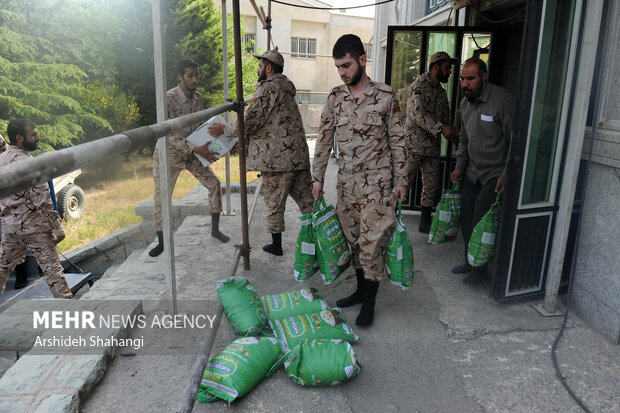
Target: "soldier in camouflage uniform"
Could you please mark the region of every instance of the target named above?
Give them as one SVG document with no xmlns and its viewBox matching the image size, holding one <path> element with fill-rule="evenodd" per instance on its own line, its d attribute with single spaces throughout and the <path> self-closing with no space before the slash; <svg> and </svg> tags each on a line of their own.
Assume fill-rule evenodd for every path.
<svg viewBox="0 0 620 413">
<path fill-rule="evenodd" d="M 431 211 L 434 206 L 439 188 L 440 166 L 441 134 L 448 139 L 456 141 L 458 135 L 454 126 L 450 124 L 450 110 L 446 92 L 441 85 L 449 80 L 452 65 L 458 63 L 458 59 L 453 59 L 445 52 L 439 52 L 431 55 L 429 71 L 418 76 L 414 82 L 407 89 L 407 110 L 405 130 L 408 149 L 410 153 L 408 170 L 409 182 L 412 183 L 415 172 L 420 168 L 422 175 L 423 190 L 421 199 L 422 213 L 419 228 L 419 232 L 428 233 L 432 224 Z"/>
<path fill-rule="evenodd" d="M 334 62 L 345 84 L 332 89 L 322 112 L 313 165 L 313 196 L 319 200 L 323 195 L 323 181 L 335 134 L 338 142 L 338 198 L 337 211 L 346 238 L 352 249 L 353 265 L 356 270 L 357 288 L 354 294 L 337 302 L 337 307 L 346 307 L 362 302 L 362 307 L 355 324 L 363 326 L 370 325 L 373 320 L 375 299 L 380 282 L 384 275 L 384 252 L 395 225 L 395 198 L 405 199 L 407 183 L 407 154 L 399 104 L 391 87 L 382 83 L 372 81 L 365 73 L 366 57 L 363 45 L 359 37 L 349 34 L 338 39 L 333 49 Z"/>
<path fill-rule="evenodd" d="M 46 276 L 46 281 L 54 297 L 59 298 L 71 298 L 72 294 L 66 282 L 60 261 L 57 246 L 65 237 L 58 213 L 54 209 L 48 184 L 42 184 L 33 187 L 0 200 L 0 221 L 2 225 L 3 234 L 0 249 L 0 294 L 4 291 L 6 282 L 10 273 L 18 263 L 23 262 L 26 250 L 31 251 L 36 258 Z M 27 151 L 36 150 L 40 138 L 34 123 L 28 120 L 20 119 L 10 121 L 7 128 L 8 135 L 10 142 L 4 153 L 0 154 L 0 166 L 4 166 L 31 158 Z"/>
<path fill-rule="evenodd" d="M 259 59 L 259 84 L 245 117 L 245 131 L 247 138 L 247 169 L 260 171 L 263 181 L 262 185 L 265 203 L 269 210 L 267 217 L 267 229 L 272 235 L 272 243 L 262 247 L 265 251 L 278 256 L 282 255 L 281 234 L 285 230 L 284 216 L 286 201 L 289 195 L 296 201 L 302 214 L 309 214 L 312 210 L 313 202 L 312 193 L 312 178 L 310 172 L 309 151 L 300 112 L 295 100 L 296 87 L 283 73 L 284 59 L 279 52 L 272 50 L 260 55 L 253 55 Z M 217 136 L 224 133 L 228 136 L 235 136 L 237 127 L 235 123 L 224 125 L 213 123 L 209 128 L 210 133 Z"/>
<path fill-rule="evenodd" d="M 227 242 L 230 238 L 219 231 L 219 221 L 222 210 L 221 189 L 220 181 L 209 166 L 204 166 L 193 153 L 197 153 L 211 162 L 216 162 L 215 153 L 207 149 L 207 144 L 198 147 L 187 141 L 186 137 L 192 133 L 199 125 L 195 125 L 173 133 L 169 138 L 170 183 L 171 187 L 170 192 L 173 192 L 176 182 L 182 170 L 186 169 L 204 186 L 208 189 L 210 210 L 212 219 L 211 235 L 222 242 Z M 203 96 L 196 90 L 198 79 L 198 64 L 191 59 L 187 58 L 178 62 L 177 73 L 179 85 L 167 91 L 167 107 L 169 120 L 203 110 Z M 154 164 L 153 171 L 155 187 L 153 223 L 158 239 L 158 245 L 148 252 L 153 257 L 160 255 L 164 248 L 163 238 L 161 208 L 159 154 L 157 149 L 154 154 Z"/>
</svg>

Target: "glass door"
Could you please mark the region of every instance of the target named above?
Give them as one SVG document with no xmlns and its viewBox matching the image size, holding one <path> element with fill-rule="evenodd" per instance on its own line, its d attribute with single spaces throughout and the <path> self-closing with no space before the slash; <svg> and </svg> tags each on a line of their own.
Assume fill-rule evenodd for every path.
<svg viewBox="0 0 620 413">
<path fill-rule="evenodd" d="M 444 51 L 463 62 L 473 56 L 477 56 L 486 61 L 491 74 L 491 46 L 494 33 L 490 30 L 482 30 L 478 28 L 457 27 L 419 26 L 389 26 L 388 31 L 388 39 L 386 77 L 386 83 L 391 85 L 397 95 L 402 111 L 402 120 L 404 125 L 407 108 L 407 88 L 419 75 L 427 71 L 430 58 L 435 52 Z M 442 137 L 441 142 L 441 159 L 440 184 L 443 189 L 451 186 L 449 176 L 456 163 L 456 145 Z M 447 93 L 451 110 L 451 122 L 459 128 L 460 114 L 457 108 L 462 97 L 458 81 L 460 66 L 456 66 L 453 71 L 448 82 L 441 84 Z M 408 195 L 403 205 L 404 209 L 417 210 L 421 209 L 421 199 L 422 185 L 420 173 L 416 172 L 414 176 L 410 177 L 412 181 Z M 437 197 L 437 202 L 442 193 L 438 192 Z"/>
</svg>

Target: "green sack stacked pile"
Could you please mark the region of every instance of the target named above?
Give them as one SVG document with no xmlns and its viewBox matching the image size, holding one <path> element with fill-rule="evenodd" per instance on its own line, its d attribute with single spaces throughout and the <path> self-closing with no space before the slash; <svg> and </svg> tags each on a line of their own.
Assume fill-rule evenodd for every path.
<svg viewBox="0 0 620 413">
<path fill-rule="evenodd" d="M 431 244 L 439 244 L 453 239 L 457 236 L 460 223 L 462 193 L 461 193 L 459 180 L 454 184 L 453 189 L 444 189 L 439 203 L 436 210 L 429 233 L 428 242 Z"/>
<path fill-rule="evenodd" d="M 402 219 L 401 204 L 400 198 L 398 204 L 398 212 L 397 216 L 396 227 L 389 241 L 386 253 L 385 263 L 386 271 L 392 284 L 396 285 L 405 290 L 411 287 L 413 279 L 413 270 L 414 260 L 412 246 Z"/>
<path fill-rule="evenodd" d="M 313 287 L 275 295 L 266 295 L 261 298 L 269 320 L 280 319 L 295 315 L 309 313 L 319 313 L 324 310 L 329 308 L 323 297 L 317 288 Z"/>
<path fill-rule="evenodd" d="M 339 309 L 328 309 L 317 313 L 312 313 L 290 316 L 283 319 L 270 320 L 269 323 L 284 352 L 287 353 L 303 342 L 307 339 L 342 339 L 352 343 L 360 339 L 353 331 Z"/>
<path fill-rule="evenodd" d="M 305 386 L 327 386 L 339 384 L 356 377 L 360 372 L 362 367 L 352 346 L 344 340 L 322 339 L 305 341 L 288 353 L 285 357 L 284 365 L 287 375 L 297 384 Z"/>
<path fill-rule="evenodd" d="M 350 264 L 351 256 L 345 236 L 333 205 L 327 206 L 324 198 L 321 198 L 321 206 L 319 210 L 313 214 L 312 219 L 314 238 L 317 249 L 317 255 L 319 263 L 320 272 L 325 285 L 328 285 L 336 279 Z"/>
<path fill-rule="evenodd" d="M 297 240 L 294 265 L 294 276 L 297 281 L 304 281 L 311 277 L 318 269 L 318 261 L 317 259 L 312 226 L 312 214 L 308 214 L 300 217 L 301 227 Z"/>
<path fill-rule="evenodd" d="M 250 336 L 271 335 L 271 331 L 267 323 L 267 319 L 264 308 L 260 299 L 252 285 L 250 285 L 246 278 L 239 276 L 233 276 L 220 281 L 217 286 L 217 293 L 225 313 L 230 323 L 237 335 L 244 336 Z"/>
<path fill-rule="evenodd" d="M 207 403 L 219 399 L 231 402 L 238 398 L 243 396 L 253 389 L 263 378 L 271 375 L 279 365 L 282 354 L 280 347 L 275 339 L 267 337 L 244 337 L 236 340 L 209 361 L 206 366 L 197 396 L 198 401 Z"/>
<path fill-rule="evenodd" d="M 468 247 L 468 262 L 473 267 L 477 267 L 485 265 L 494 256 L 495 250 L 495 242 L 499 227 L 500 199 L 500 192 L 497 193 L 496 200 L 489 210 L 476 225 L 471 236 Z"/>
</svg>

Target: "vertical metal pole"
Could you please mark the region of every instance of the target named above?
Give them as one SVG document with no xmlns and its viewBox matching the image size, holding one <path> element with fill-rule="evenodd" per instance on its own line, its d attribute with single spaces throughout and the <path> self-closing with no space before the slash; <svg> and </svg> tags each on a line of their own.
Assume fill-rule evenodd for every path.
<svg viewBox="0 0 620 413">
<path fill-rule="evenodd" d="M 164 241 L 165 248 L 164 253 L 167 293 L 167 311 L 174 316 L 177 312 L 176 289 L 176 281 L 174 255 L 174 241 L 172 231 L 171 196 L 170 185 L 170 170 L 168 144 L 169 137 L 165 136 L 158 140 L 157 145 L 159 154 L 160 176 L 160 188 Z M 156 110 L 158 123 L 166 120 L 167 111 L 166 106 L 166 86 L 164 35 L 161 14 L 161 0 L 153 0 L 152 5 L 153 35 L 154 43 L 154 61 L 156 92 Z"/>
<path fill-rule="evenodd" d="M 240 26 L 240 19 L 239 0 L 233 0 L 234 47 L 235 55 L 236 94 L 238 127 L 238 133 L 240 149 L 239 161 L 240 179 L 241 212 L 242 224 L 242 249 L 241 254 L 244 258 L 244 270 L 250 270 L 249 252 L 248 221 L 247 196 L 246 171 L 246 148 L 244 118 L 242 68 Z"/>
<path fill-rule="evenodd" d="M 267 50 L 271 50 L 270 46 L 271 42 L 271 26 L 272 28 L 271 21 L 271 0 L 269 0 L 268 3 L 268 11 L 267 18 L 266 23 L 267 21 Z"/>
<path fill-rule="evenodd" d="M 222 16 L 222 25 L 223 47 L 223 89 L 224 101 L 226 102 L 229 96 L 228 77 L 227 29 L 227 19 L 226 0 L 221 0 Z M 230 192 L 230 154 L 228 151 L 225 156 L 226 187 L 226 215 L 231 215 Z M 228 121 L 228 111 L 225 115 L 226 120 Z"/>
</svg>

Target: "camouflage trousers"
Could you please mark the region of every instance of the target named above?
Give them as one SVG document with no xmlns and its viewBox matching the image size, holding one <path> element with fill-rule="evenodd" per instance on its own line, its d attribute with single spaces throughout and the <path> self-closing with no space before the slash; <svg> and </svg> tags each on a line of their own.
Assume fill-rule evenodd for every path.
<svg viewBox="0 0 620 413">
<path fill-rule="evenodd" d="M 266 218 L 267 222 L 267 229 L 269 233 L 279 233 L 283 232 L 285 228 L 284 215 L 287 198 L 289 196 L 297 203 L 302 215 L 311 213 L 313 208 L 313 202 L 312 189 L 313 181 L 309 170 L 299 170 L 297 171 L 271 172 L 261 172 L 264 201 L 269 210 Z"/>
<path fill-rule="evenodd" d="M 205 187 L 208 189 L 209 205 L 211 213 L 222 213 L 222 195 L 220 182 L 209 166 L 204 166 L 192 153 L 185 164 L 185 168 Z M 153 172 L 155 189 L 153 219 L 153 226 L 156 231 L 163 231 L 161 204 L 159 160 L 158 151 L 155 150 Z M 179 176 L 183 169 L 171 164 L 170 169 L 170 192 L 172 193 Z"/>
<path fill-rule="evenodd" d="M 60 259 L 54 237 L 51 233 L 40 233 L 23 234 L 19 233 L 3 233 L 0 249 L 0 294 L 4 292 L 6 282 L 10 273 L 16 265 L 24 261 L 24 256 L 27 250 L 31 251 L 45 275 L 45 279 L 52 293 L 55 298 L 71 298 L 72 294 L 65 279 L 63 269 L 60 263 Z"/>
<path fill-rule="evenodd" d="M 431 207 L 435 206 L 439 189 L 440 171 L 440 157 L 426 156 L 410 153 L 408 168 L 408 182 L 413 183 L 415 174 L 419 168 L 421 172 L 422 184 L 421 205 L 425 207 Z"/>
<path fill-rule="evenodd" d="M 338 171 L 338 197 L 337 212 L 346 238 L 351 248 L 354 268 L 362 268 L 366 279 L 379 282 L 384 276 L 384 256 L 388 241 L 394 229 L 396 221 L 392 188 L 392 168 L 382 168 L 354 173 L 342 170 Z"/>
</svg>

